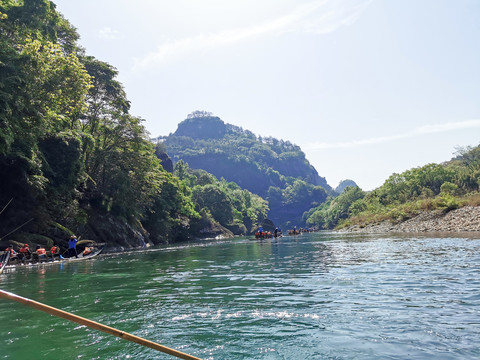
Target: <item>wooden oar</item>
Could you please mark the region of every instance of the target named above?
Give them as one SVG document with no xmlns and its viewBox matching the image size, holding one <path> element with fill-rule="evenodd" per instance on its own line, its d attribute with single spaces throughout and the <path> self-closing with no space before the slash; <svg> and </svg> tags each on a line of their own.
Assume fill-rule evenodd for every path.
<svg viewBox="0 0 480 360">
<path fill-rule="evenodd" d="M 107 333 L 121 338 L 128 341 L 134 342 L 147 347 L 163 352 L 181 359 L 192 360 L 201 360 L 200 358 L 178 351 L 148 340 L 122 331 L 99 323 L 73 314 L 41 303 L 27 298 L 22 297 L 12 293 L 0 290 L 0 298 L 4 298 L 10 300 L 15 301 L 45 312 L 51 315 L 63 318 L 73 322 Z"/>
</svg>

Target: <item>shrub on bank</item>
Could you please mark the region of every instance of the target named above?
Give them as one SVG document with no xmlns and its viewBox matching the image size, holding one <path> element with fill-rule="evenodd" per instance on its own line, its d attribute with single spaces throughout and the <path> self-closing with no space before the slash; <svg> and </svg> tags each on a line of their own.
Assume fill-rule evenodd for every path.
<svg viewBox="0 0 480 360">
<path fill-rule="evenodd" d="M 384 206 L 381 210 L 377 208 L 375 213 L 367 210 L 342 221 L 335 229 L 340 229 L 352 226 L 357 226 L 364 227 L 368 224 L 376 224 L 385 221 L 389 221 L 393 223 L 403 222 L 416 216 L 420 213 L 426 211 L 432 211 L 439 210 L 446 212 L 466 206 L 480 206 L 480 193 L 476 192 L 462 196 L 454 196 L 450 194 L 443 193 L 433 198 L 423 199 L 405 203 L 394 206 Z"/>
</svg>

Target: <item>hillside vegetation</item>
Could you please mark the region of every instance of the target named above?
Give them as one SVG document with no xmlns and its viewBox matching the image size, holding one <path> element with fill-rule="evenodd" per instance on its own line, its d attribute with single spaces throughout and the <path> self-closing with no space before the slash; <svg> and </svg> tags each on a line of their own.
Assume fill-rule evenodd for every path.
<svg viewBox="0 0 480 360">
<path fill-rule="evenodd" d="M 469 147 L 459 150 L 456 157 L 442 164 L 430 164 L 408 170 L 400 174 L 394 174 L 389 177 L 382 186 L 375 190 L 367 193 L 356 187 L 347 187 L 342 194 L 335 198 L 331 198 L 324 204 L 305 213 L 304 218 L 308 224 L 319 226 L 326 229 L 339 228 L 354 225 L 362 226 L 387 220 L 395 223 L 407 220 L 424 211 L 436 210 L 446 212 L 468 205 L 475 206 L 480 206 L 480 145 L 475 147 Z"/>
<path fill-rule="evenodd" d="M 155 148 L 142 124 L 143 120 L 129 113 L 130 104 L 114 67 L 87 54 L 77 43 L 79 36 L 75 29 L 55 8 L 52 2 L 46 0 L 0 1 L 0 190 L 0 234 L 2 242 L 13 241 L 50 245 L 55 241 L 61 243 L 72 233 L 84 238 L 110 242 L 123 246 L 136 246 L 148 241 L 155 243 L 228 232 L 222 225 L 228 226 L 236 233 L 249 232 L 254 222 L 266 216 L 267 207 L 264 201 L 233 184 L 221 182 L 206 174 L 189 174 L 187 180 L 183 174 L 180 178 L 163 169 Z M 215 210 L 208 201 L 222 198 L 222 212 Z M 173 170 L 167 156 L 162 158 L 167 169 Z"/>
<path fill-rule="evenodd" d="M 195 209 L 201 216 L 205 227 L 213 221 L 228 229 L 234 234 L 247 234 L 255 231 L 259 222 L 267 218 L 268 208 L 268 203 L 259 196 L 241 188 L 235 182 L 228 182 L 224 179 L 219 181 L 215 176 L 201 169 L 191 169 L 181 160 L 175 164 L 174 173 L 183 183 L 187 188 L 191 189 L 192 199 L 195 205 Z"/>
<path fill-rule="evenodd" d="M 165 144 L 168 153 L 175 162 L 182 160 L 192 168 L 205 170 L 219 178 L 234 182 L 240 186 L 268 200 L 270 210 L 269 217 L 274 223 L 292 225 L 296 222 L 300 222 L 303 212 L 324 202 L 329 194 L 333 194 L 333 191 L 324 178 L 319 176 L 316 170 L 308 161 L 299 147 L 287 141 L 280 140 L 270 137 L 258 137 L 251 132 L 236 126 L 224 123 L 221 119 L 206 112 L 196 111 L 179 124 L 175 133 L 157 139 Z"/>
</svg>

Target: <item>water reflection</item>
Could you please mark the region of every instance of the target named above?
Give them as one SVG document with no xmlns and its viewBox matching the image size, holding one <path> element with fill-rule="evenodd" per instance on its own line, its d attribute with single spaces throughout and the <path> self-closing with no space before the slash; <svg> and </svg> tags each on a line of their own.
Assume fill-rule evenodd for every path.
<svg viewBox="0 0 480 360">
<path fill-rule="evenodd" d="M 43 295 L 45 292 L 45 284 L 46 278 L 45 280 L 46 269 L 42 266 L 40 266 L 37 271 L 38 277 L 38 289 L 37 291 L 39 295 L 37 298 L 40 300 L 38 301 L 42 301 L 44 300 L 44 296 Z"/>
</svg>

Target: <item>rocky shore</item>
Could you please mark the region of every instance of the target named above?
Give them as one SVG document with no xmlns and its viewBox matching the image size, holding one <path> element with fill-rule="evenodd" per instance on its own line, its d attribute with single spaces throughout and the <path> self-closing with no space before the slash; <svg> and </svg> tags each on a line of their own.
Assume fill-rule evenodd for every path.
<svg viewBox="0 0 480 360">
<path fill-rule="evenodd" d="M 480 206 L 466 206 L 446 213 L 438 211 L 423 212 L 412 218 L 400 223 L 393 223 L 386 221 L 380 223 L 367 225 L 362 227 L 357 225 L 344 229 L 341 231 L 350 232 L 381 233 L 390 232 L 479 232 L 480 232 Z"/>
</svg>

